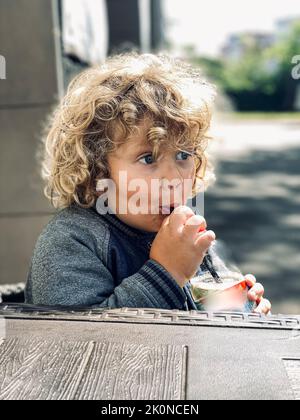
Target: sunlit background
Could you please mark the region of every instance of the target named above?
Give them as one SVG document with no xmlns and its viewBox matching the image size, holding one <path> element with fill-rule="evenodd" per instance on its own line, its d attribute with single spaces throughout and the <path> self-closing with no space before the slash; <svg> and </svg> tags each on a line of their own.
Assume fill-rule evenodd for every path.
<svg viewBox="0 0 300 420">
<path fill-rule="evenodd" d="M 300 313 L 300 182 L 300 28 L 300 3 L 294 0 L 254 0 L 247 2 L 236 0 L 86 0 L 0 0 L 0 76 L 0 125 L 1 129 L 0 172 L 1 205 L 0 210 L 0 284 L 24 283 L 36 239 L 54 212 L 44 197 L 38 171 L 38 150 L 41 129 L 47 115 L 63 94 L 70 80 L 88 66 L 102 63 L 108 55 L 124 51 L 165 52 L 184 58 L 202 70 L 204 77 L 216 85 L 219 93 L 211 132 L 214 138 L 209 148 L 216 165 L 217 183 L 206 193 L 205 212 L 209 225 L 226 244 L 243 272 L 253 274 L 266 286 L 266 296 L 272 300 L 274 313 Z"/>
</svg>

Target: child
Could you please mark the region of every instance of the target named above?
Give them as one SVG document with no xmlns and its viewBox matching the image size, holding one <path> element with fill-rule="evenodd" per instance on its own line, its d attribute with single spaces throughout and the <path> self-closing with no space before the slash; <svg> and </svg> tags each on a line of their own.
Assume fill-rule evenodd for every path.
<svg viewBox="0 0 300 420">
<path fill-rule="evenodd" d="M 109 58 L 102 67 L 90 69 L 78 76 L 70 85 L 66 96 L 53 116 L 49 133 L 45 142 L 45 158 L 43 164 L 43 176 L 46 182 L 45 194 L 59 211 L 44 229 L 37 242 L 32 259 L 26 289 L 26 302 L 31 304 L 120 308 L 125 307 L 156 308 L 188 310 L 197 309 L 191 295 L 190 280 L 202 270 L 203 259 L 215 238 L 214 232 L 206 230 L 206 221 L 186 206 L 188 198 L 196 195 L 202 181 L 206 187 L 213 178 L 212 167 L 205 151 L 209 138 L 208 134 L 211 118 L 211 110 L 215 93 L 213 86 L 203 81 L 200 74 L 187 64 L 166 56 L 140 55 L 134 53 Z M 271 304 L 263 298 L 264 290 L 250 274 L 246 279 L 250 288 L 249 299 L 260 302 L 256 312 L 269 313 Z M 126 183 L 131 182 L 142 185 L 137 201 L 147 206 L 147 211 L 136 212 L 133 206 L 123 206 L 136 199 L 133 188 L 124 188 L 123 182 L 126 177 Z M 100 189 L 104 180 L 111 181 L 115 188 Z M 165 193 L 169 193 L 169 205 L 165 206 Z M 108 211 L 104 211 L 103 204 L 107 205 Z M 155 180 L 157 189 L 152 188 Z"/>
</svg>

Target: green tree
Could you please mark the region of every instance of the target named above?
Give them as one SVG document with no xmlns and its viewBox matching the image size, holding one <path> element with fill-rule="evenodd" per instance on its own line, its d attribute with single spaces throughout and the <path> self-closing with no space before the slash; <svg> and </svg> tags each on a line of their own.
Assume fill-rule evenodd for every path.
<svg viewBox="0 0 300 420">
<path fill-rule="evenodd" d="M 257 111 L 292 111 L 295 100 L 297 87 L 300 83 L 292 78 L 292 70 L 293 66 L 292 61 L 293 57 L 300 54 L 300 23 L 296 23 L 286 35 L 279 37 L 272 47 L 262 49 L 257 43 L 253 42 L 246 37 L 241 39 L 241 43 L 244 43 L 244 52 L 240 60 L 231 60 L 213 59 L 205 57 L 198 57 L 195 52 L 192 46 L 187 46 L 185 50 L 186 54 L 194 65 L 201 67 L 206 75 L 219 86 L 220 90 L 230 97 L 235 104 L 238 110 Z"/>
</svg>

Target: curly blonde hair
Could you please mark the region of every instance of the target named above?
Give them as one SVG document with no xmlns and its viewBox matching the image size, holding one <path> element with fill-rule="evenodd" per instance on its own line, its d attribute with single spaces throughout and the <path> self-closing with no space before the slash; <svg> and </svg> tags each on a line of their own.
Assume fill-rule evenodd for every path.
<svg viewBox="0 0 300 420">
<path fill-rule="evenodd" d="M 74 203 L 86 208 L 93 206 L 98 198 L 96 187 L 98 181 L 110 177 L 107 156 L 129 137 L 143 121 L 146 116 L 151 118 L 153 125 L 148 134 L 148 140 L 153 147 L 154 154 L 158 153 L 160 146 L 167 143 L 177 149 L 193 149 L 196 163 L 196 176 L 193 194 L 197 194 L 197 180 L 202 179 L 207 187 L 214 178 L 213 167 L 209 159 L 206 149 L 211 138 L 208 134 L 211 121 L 212 107 L 215 97 L 215 87 L 205 81 L 200 73 L 190 65 L 178 59 L 172 58 L 167 55 L 159 55 L 130 53 L 118 55 L 110 58 L 101 66 L 88 69 L 76 77 L 71 83 L 65 96 L 50 118 L 47 133 L 43 140 L 42 176 L 46 183 L 45 194 L 55 208 L 67 207 Z"/>
</svg>

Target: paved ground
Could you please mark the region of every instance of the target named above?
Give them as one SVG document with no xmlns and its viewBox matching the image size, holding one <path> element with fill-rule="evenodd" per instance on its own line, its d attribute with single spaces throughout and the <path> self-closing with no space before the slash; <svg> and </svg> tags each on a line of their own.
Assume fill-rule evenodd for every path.
<svg viewBox="0 0 300 420">
<path fill-rule="evenodd" d="M 218 157 L 217 174 L 217 183 L 208 191 L 205 202 L 206 218 L 219 237 L 225 241 L 231 249 L 235 259 L 244 273 L 252 273 L 265 285 L 267 296 L 273 301 L 273 313 L 300 314 L 300 147 L 300 121 L 267 122 L 257 121 L 233 121 L 221 124 L 216 122 L 214 132 L 218 139 L 213 148 Z"/>
</svg>

